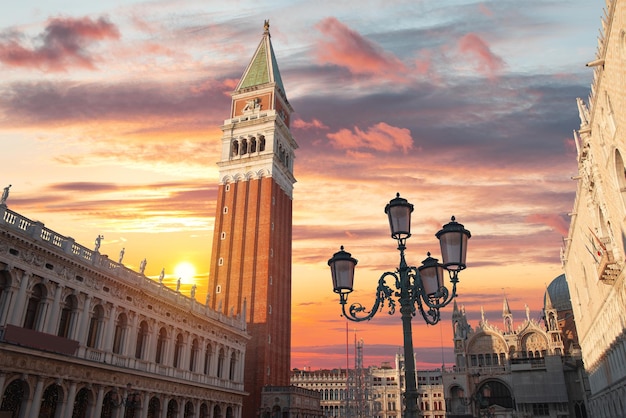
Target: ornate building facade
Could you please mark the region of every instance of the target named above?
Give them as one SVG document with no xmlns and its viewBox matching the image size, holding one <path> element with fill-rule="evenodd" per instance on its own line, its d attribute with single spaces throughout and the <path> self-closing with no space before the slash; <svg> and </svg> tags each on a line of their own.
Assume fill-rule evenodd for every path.
<svg viewBox="0 0 626 418">
<path fill-rule="evenodd" d="M 578 98 L 578 107 L 581 123 L 574 135 L 577 151 L 578 168 L 576 197 L 571 215 L 570 229 L 562 254 L 562 259 L 571 294 L 583 358 L 590 382 L 590 417 L 626 417 L 626 311 L 626 284 L 624 270 L 626 239 L 626 143 L 625 139 L 626 113 L 626 2 L 622 0 L 607 0 L 596 57 L 586 65 L 594 69 L 591 93 L 586 102 Z"/>
<path fill-rule="evenodd" d="M 532 319 L 526 306 L 526 317 L 520 325 L 514 328 L 513 315 L 506 297 L 503 302 L 503 330 L 486 321 L 483 311 L 482 319 L 476 328 L 470 327 L 464 309 L 454 305 L 452 320 L 454 332 L 455 366 L 442 375 L 448 407 L 448 417 L 495 416 L 502 418 L 513 417 L 567 417 L 586 418 L 586 382 L 576 338 L 571 306 L 565 275 L 555 279 L 545 292 L 543 318 L 540 322 Z"/>
<path fill-rule="evenodd" d="M 94 251 L 7 208 L 6 203 L 0 205 L 0 415 L 15 418 L 41 417 L 106 418 L 179 418 L 184 417 L 241 418 L 244 394 L 244 362 L 249 335 L 246 331 L 245 315 L 228 316 L 162 284 L 124 266 L 121 259 L 117 263 L 99 252 L 98 239 Z"/>
<path fill-rule="evenodd" d="M 244 400 L 244 417 L 250 418 L 260 414 L 262 388 L 268 386 L 277 387 L 288 386 L 290 377 L 291 307 L 292 198 L 294 182 L 293 167 L 297 145 L 289 130 L 292 108 L 287 99 L 270 39 L 269 26 L 267 21 L 261 41 L 233 94 L 230 118 L 224 121 L 221 159 L 218 164 L 220 172 L 208 292 L 211 297 L 211 307 L 225 314 L 240 315 L 245 318 L 251 338 L 247 351 L 255 354 L 246 357 L 245 374 L 245 389 L 250 395 Z"/>
<path fill-rule="evenodd" d="M 373 366 L 362 369 L 348 369 L 347 374 L 345 369 L 293 370 L 291 374 L 291 384 L 297 386 L 319 392 L 321 399 L 321 406 L 324 416 L 330 418 L 361 417 L 384 418 L 398 418 L 403 416 L 404 371 L 403 364 L 403 354 L 397 353 L 395 360 L 395 367 L 385 363 L 379 367 Z M 441 369 L 431 371 L 417 371 L 417 379 L 420 416 L 434 418 L 444 418 L 446 414 Z M 363 377 L 363 387 L 358 387 L 356 377 L 362 373 Z"/>
</svg>

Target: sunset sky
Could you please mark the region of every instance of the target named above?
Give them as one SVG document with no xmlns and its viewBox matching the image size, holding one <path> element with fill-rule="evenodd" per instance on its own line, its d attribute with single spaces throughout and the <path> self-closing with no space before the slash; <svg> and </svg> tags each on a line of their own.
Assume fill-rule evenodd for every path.
<svg viewBox="0 0 626 418">
<path fill-rule="evenodd" d="M 502 299 L 506 293 L 517 325 L 525 318 L 524 303 L 530 307 L 532 318 L 540 319 L 544 288 L 562 272 L 559 255 L 573 205 L 577 169 L 572 131 L 580 125 L 575 97 L 587 98 L 593 72 L 584 65 L 594 59 L 604 0 L 504 0 L 266 1 L 162 0 L 144 1 L 25 0 L 0 7 L 0 140 L 2 164 L 0 188 L 12 184 L 7 207 L 91 248 L 98 234 L 104 235 L 100 252 L 115 259 L 125 247 L 124 265 L 138 270 L 142 258 L 147 260 L 146 274 L 156 278 L 164 267 L 168 284 L 175 285 L 177 264 L 188 262 L 195 268 L 195 277 L 183 280 L 183 293 L 197 282 L 199 301 L 206 295 L 220 152 L 221 124 L 229 115 L 231 93 L 260 41 L 265 18 L 270 20 L 272 41 L 288 97 L 295 110 L 291 130 L 300 148 L 296 151 L 293 234 L 292 367 L 346 367 L 346 324 L 331 285 L 327 261 L 342 244 L 358 261 L 355 290 L 348 301 L 371 305 L 379 275 L 398 266 L 398 256 L 383 209 L 397 192 L 414 204 L 413 233 L 407 244 L 407 262 L 418 266 L 430 250 L 438 258 L 437 232 L 453 215 L 472 232 L 468 254 L 468 269 L 460 274 L 458 303 L 465 306 L 471 323 L 477 325 L 482 305 L 490 322 L 501 325 Z M 364 340 L 364 365 L 391 361 L 403 343 L 400 316 L 381 312 L 370 323 L 349 324 L 350 357 L 354 337 Z M 452 364 L 450 307 L 440 325 L 427 327 L 418 316 L 413 322 L 417 362 L 420 369 Z"/>
</svg>

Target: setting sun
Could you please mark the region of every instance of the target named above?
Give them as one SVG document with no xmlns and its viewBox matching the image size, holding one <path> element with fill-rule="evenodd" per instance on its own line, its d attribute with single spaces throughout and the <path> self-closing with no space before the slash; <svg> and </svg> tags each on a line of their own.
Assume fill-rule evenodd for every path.
<svg viewBox="0 0 626 418">
<path fill-rule="evenodd" d="M 175 277 L 180 278 L 182 283 L 192 283 L 195 276 L 196 270 L 193 264 L 186 262 L 180 262 L 175 268 Z"/>
</svg>

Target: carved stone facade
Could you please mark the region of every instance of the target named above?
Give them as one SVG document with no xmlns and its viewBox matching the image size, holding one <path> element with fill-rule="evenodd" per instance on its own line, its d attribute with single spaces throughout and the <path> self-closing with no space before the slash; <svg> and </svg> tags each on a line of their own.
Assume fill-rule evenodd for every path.
<svg viewBox="0 0 626 418">
<path fill-rule="evenodd" d="M 570 301 L 564 276 L 558 276 L 547 289 L 544 300 L 543 320 L 539 322 L 531 318 L 527 306 L 525 319 L 516 329 L 513 325 L 513 315 L 506 297 L 503 303 L 503 331 L 490 323 L 483 314 L 480 323 L 473 329 L 468 322 L 464 308 L 459 308 L 455 302 L 452 318 L 454 333 L 455 366 L 442 374 L 449 417 L 494 416 L 503 418 L 545 416 L 558 418 L 573 417 L 586 418 L 585 393 L 585 378 L 577 342 L 570 329 L 575 329 L 571 312 L 571 305 L 556 305 L 552 299 Z"/>
<path fill-rule="evenodd" d="M 561 255 L 571 295 L 583 359 L 590 381 L 590 417 L 626 417 L 626 313 L 626 285 L 624 270 L 626 239 L 626 172 L 625 168 L 626 146 L 624 131 L 626 124 L 626 0 L 607 0 L 596 58 L 587 64 L 594 71 L 591 93 L 586 102 L 578 98 L 578 107 L 581 123 L 574 136 L 577 149 L 578 175 L 574 178 L 578 183 L 569 232 Z"/>
<path fill-rule="evenodd" d="M 244 394 L 243 379 L 246 344 L 249 339 L 244 318 L 226 316 L 128 268 L 100 253 L 77 244 L 73 239 L 57 233 L 0 205 L 0 391 L 1 395 L 0 415 L 18 418 L 37 417 L 88 417 L 92 418 L 119 417 L 171 417 L 240 418 Z"/>
<path fill-rule="evenodd" d="M 292 370 L 290 384 L 318 392 L 321 399 L 321 406 L 324 416 L 331 418 L 362 416 L 377 418 L 398 418 L 403 416 L 404 370 L 403 354 L 397 353 L 395 359 L 395 367 L 385 364 L 379 367 L 372 366 L 361 370 L 350 369 L 346 377 L 346 369 Z M 420 416 L 434 418 L 444 418 L 446 414 L 442 378 L 440 369 L 432 371 L 417 371 L 417 385 Z M 354 375 L 363 372 L 363 387 L 361 391 L 354 384 Z M 364 403 L 356 401 L 362 392 Z"/>
</svg>

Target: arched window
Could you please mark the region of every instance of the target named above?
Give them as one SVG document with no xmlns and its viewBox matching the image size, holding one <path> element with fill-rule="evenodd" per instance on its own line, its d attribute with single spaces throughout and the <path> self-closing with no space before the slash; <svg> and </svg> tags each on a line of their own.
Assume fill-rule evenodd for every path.
<svg viewBox="0 0 626 418">
<path fill-rule="evenodd" d="M 61 394 L 58 385 L 54 384 L 48 386 L 43 393 L 40 406 L 39 417 L 49 417 L 51 418 L 56 416 L 57 408 L 60 402 L 62 402 Z"/>
<path fill-rule="evenodd" d="M 71 338 L 70 334 L 72 329 L 75 325 L 78 304 L 75 295 L 69 295 L 65 300 L 62 307 L 60 320 L 57 335 L 66 338 Z"/>
<path fill-rule="evenodd" d="M 104 314 L 104 308 L 99 304 L 94 307 L 90 320 L 87 342 L 87 346 L 91 348 L 97 348 L 99 345 L 98 341 L 103 328 Z"/>
<path fill-rule="evenodd" d="M 27 329 L 36 330 L 41 319 L 43 308 L 47 294 L 45 286 L 41 284 L 36 284 L 33 288 L 27 304 L 26 314 L 23 327 Z"/>
<path fill-rule="evenodd" d="M 183 336 L 182 334 L 178 334 L 176 340 L 174 351 L 173 367 L 179 367 L 181 362 L 181 358 L 183 351 Z"/>
<path fill-rule="evenodd" d="M 265 138 L 262 134 L 260 137 L 259 135 L 259 152 L 261 152 L 265 151 Z"/>
<path fill-rule="evenodd" d="M 247 141 L 245 138 L 241 140 L 241 143 L 240 154 L 243 155 L 247 154 L 247 150 L 248 146 Z"/>
<path fill-rule="evenodd" d="M 164 358 L 164 354 L 165 346 L 167 339 L 167 331 L 164 327 L 160 329 L 157 342 L 156 351 L 155 362 L 158 364 L 163 364 Z"/>
<path fill-rule="evenodd" d="M 149 333 L 149 329 L 148 325 L 146 321 L 142 321 L 139 327 L 136 345 L 135 358 L 142 359 L 146 344 L 148 340 Z"/>
<path fill-rule="evenodd" d="M 233 140 L 232 145 L 232 156 L 237 156 L 239 153 L 239 144 L 237 140 Z"/>
<path fill-rule="evenodd" d="M 156 397 L 152 397 L 149 402 L 148 407 L 148 414 L 147 416 L 151 418 L 153 417 L 155 418 L 160 416 L 160 402 L 158 398 Z"/>
<path fill-rule="evenodd" d="M 127 317 L 125 313 L 121 313 L 118 317 L 116 323 L 114 338 L 113 343 L 113 353 L 117 354 L 121 354 L 123 350 L 124 346 L 126 330 L 128 322 L 127 321 Z"/>
<path fill-rule="evenodd" d="M 223 377 L 224 357 L 225 357 L 223 348 L 221 349 L 220 350 L 218 356 L 217 373 L 217 377 L 221 378 Z"/>
<path fill-rule="evenodd" d="M 189 418 L 193 416 L 194 414 L 194 412 L 193 403 L 189 401 L 185 404 L 184 414 L 184 418 Z"/>
<path fill-rule="evenodd" d="M 234 380 L 235 376 L 236 356 L 236 354 L 237 353 L 233 352 L 231 357 L 229 371 L 229 378 L 230 380 Z"/>
<path fill-rule="evenodd" d="M 166 417 L 169 418 L 176 418 L 178 415 L 178 404 L 176 400 L 172 399 L 168 402 L 167 409 L 167 413 Z"/>
<path fill-rule="evenodd" d="M 250 139 L 250 153 L 255 153 L 257 149 L 257 143 L 256 138 L 252 137 Z"/>
<path fill-rule="evenodd" d="M 198 340 L 194 339 L 192 343 L 190 354 L 189 369 L 192 373 L 195 369 L 196 361 L 199 351 L 199 347 Z"/>
<path fill-rule="evenodd" d="M 78 391 L 75 398 L 73 411 L 72 418 L 80 418 L 89 416 L 89 407 L 93 400 L 91 395 L 91 391 L 85 387 L 84 387 Z"/>
<path fill-rule="evenodd" d="M 28 399 L 27 390 L 28 392 L 28 387 L 24 380 L 15 380 L 9 384 L 0 398 L 1 402 L 0 407 L 0 411 L 12 411 L 8 413 L 10 417 L 19 417 L 22 406 L 26 406 L 25 404 Z"/>
</svg>

